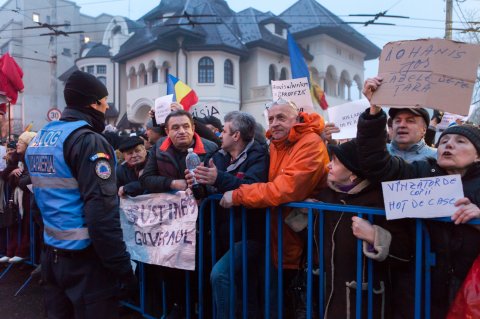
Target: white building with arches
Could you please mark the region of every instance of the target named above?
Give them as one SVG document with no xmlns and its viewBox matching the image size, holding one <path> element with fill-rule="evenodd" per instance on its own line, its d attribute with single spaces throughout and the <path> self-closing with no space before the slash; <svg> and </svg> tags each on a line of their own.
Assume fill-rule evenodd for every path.
<svg viewBox="0 0 480 319">
<path fill-rule="evenodd" d="M 198 117 L 214 115 L 222 119 L 225 114 L 233 110 L 242 110 L 253 114 L 261 124 L 266 124 L 263 116 L 264 104 L 272 100 L 270 81 L 291 78 L 290 62 L 286 38 L 288 29 L 302 48 L 304 56 L 314 79 L 324 89 L 328 103 L 332 106 L 360 98 L 360 89 L 363 83 L 364 61 L 378 57 L 380 49 L 314 0 L 299 0 L 278 16 L 251 8 L 235 13 L 224 0 L 161 0 L 159 5 L 135 22 L 115 16 L 105 30 L 102 43 L 85 48 L 80 59 L 76 60 L 76 67 L 103 78 L 104 74 L 98 72 L 98 65 L 105 65 L 105 79 L 109 92 L 113 92 L 111 102 L 110 122 L 116 117 L 118 123 L 145 123 L 148 111 L 154 106 L 154 100 L 167 93 L 167 75 L 172 74 L 193 88 L 199 97 L 199 102 L 191 111 Z M 183 16 L 185 12 L 194 17 L 189 20 Z"/>
</svg>

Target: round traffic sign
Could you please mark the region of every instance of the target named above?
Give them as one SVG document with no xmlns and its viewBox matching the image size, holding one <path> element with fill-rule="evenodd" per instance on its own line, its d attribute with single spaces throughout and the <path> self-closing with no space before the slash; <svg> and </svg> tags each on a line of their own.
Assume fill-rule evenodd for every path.
<svg viewBox="0 0 480 319">
<path fill-rule="evenodd" d="M 62 114 L 60 110 L 56 108 L 50 108 L 47 113 L 47 117 L 48 121 L 54 121 L 59 120 Z"/>
</svg>

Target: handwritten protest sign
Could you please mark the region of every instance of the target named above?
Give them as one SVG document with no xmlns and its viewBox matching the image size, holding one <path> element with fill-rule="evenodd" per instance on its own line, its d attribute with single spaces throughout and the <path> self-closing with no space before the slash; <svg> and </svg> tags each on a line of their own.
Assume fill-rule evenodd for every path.
<svg viewBox="0 0 480 319">
<path fill-rule="evenodd" d="M 166 118 L 171 111 L 170 106 L 173 100 L 173 94 L 168 95 L 164 96 L 155 99 L 155 118 L 157 123 L 159 124 L 164 123 Z"/>
<path fill-rule="evenodd" d="M 193 197 L 185 192 L 180 191 L 174 194 L 166 193 L 160 193 L 130 197 L 122 197 L 120 201 L 120 216 L 124 239 L 132 259 L 146 263 L 187 270 L 195 270 L 196 223 L 198 212 L 198 207 Z"/>
<path fill-rule="evenodd" d="M 277 101 L 280 98 L 294 102 L 300 110 L 309 113 L 314 113 L 312 98 L 310 92 L 309 83 L 307 77 L 294 79 L 278 81 L 271 81 L 273 101 Z"/>
<path fill-rule="evenodd" d="M 439 130 L 444 130 L 451 124 L 455 122 L 457 121 L 455 120 L 465 121 L 467 118 L 467 116 L 464 116 L 445 112 L 442 118 L 442 120 L 439 124 L 438 123 L 436 128 Z"/>
<path fill-rule="evenodd" d="M 336 127 L 340 128 L 340 133 L 333 133 L 332 136 L 333 139 L 342 139 L 355 138 L 357 131 L 357 126 L 358 118 L 361 113 L 365 111 L 370 105 L 367 99 L 359 100 L 335 106 L 328 109 L 328 113 L 330 121 L 334 123 Z"/>
<path fill-rule="evenodd" d="M 440 39 L 391 42 L 385 45 L 380 56 L 379 67 L 379 76 L 383 77 L 382 84 L 372 97 L 373 104 L 395 107 L 406 106 L 431 107 L 456 114 L 467 115 L 468 113 L 477 72 L 477 68 L 480 61 L 480 46 Z"/>
<path fill-rule="evenodd" d="M 447 175 L 443 176 L 429 177 L 414 179 L 385 182 L 382 185 L 386 215 L 388 220 L 411 217 L 412 218 L 427 218 L 451 216 L 458 209 L 453 205 L 457 200 L 464 197 L 462 184 L 460 175 Z"/>
</svg>

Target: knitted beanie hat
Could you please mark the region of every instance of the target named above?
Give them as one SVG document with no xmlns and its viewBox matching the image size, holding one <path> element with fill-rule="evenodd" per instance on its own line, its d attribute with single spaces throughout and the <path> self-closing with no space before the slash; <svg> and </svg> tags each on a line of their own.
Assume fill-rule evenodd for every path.
<svg viewBox="0 0 480 319">
<path fill-rule="evenodd" d="M 80 71 L 74 71 L 66 81 L 64 92 L 64 96 L 67 106 L 86 106 L 92 104 L 108 95 L 108 90 L 104 84 L 94 76 L 88 73 Z"/>
<path fill-rule="evenodd" d="M 32 139 L 36 136 L 37 133 L 35 132 L 24 132 L 19 136 L 18 140 L 23 142 L 24 143 L 28 145 Z"/>
<path fill-rule="evenodd" d="M 447 128 L 440 136 L 439 140 L 437 140 L 440 141 L 443 136 L 447 134 L 456 134 L 461 135 L 465 137 L 473 144 L 477 151 L 477 153 L 480 157 L 480 130 L 477 126 L 466 124 L 462 124 L 464 125 L 455 125 Z M 438 142 L 436 146 L 438 147 Z"/>
</svg>

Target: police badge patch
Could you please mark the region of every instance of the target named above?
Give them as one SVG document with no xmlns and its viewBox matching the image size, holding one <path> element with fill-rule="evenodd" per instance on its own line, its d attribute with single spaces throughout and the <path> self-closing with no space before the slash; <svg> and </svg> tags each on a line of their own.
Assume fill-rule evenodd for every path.
<svg viewBox="0 0 480 319">
<path fill-rule="evenodd" d="M 105 160 L 100 160 L 96 163 L 95 170 L 96 175 L 102 179 L 107 179 L 111 176 L 112 170 L 110 164 Z"/>
</svg>

